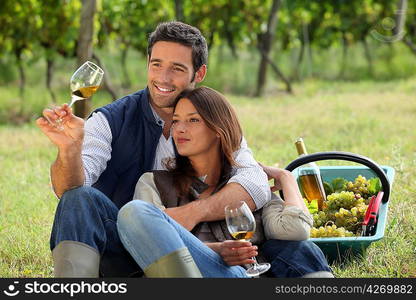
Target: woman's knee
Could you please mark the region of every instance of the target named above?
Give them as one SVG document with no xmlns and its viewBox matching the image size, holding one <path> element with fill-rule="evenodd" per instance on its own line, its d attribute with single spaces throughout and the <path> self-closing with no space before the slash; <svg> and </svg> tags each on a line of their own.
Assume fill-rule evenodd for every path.
<svg viewBox="0 0 416 300">
<path fill-rule="evenodd" d="M 123 206 L 119 211 L 117 219 L 117 225 L 118 229 L 123 231 L 132 230 L 146 230 L 144 229 L 151 224 L 149 218 L 154 218 L 158 214 L 157 210 L 159 210 L 153 205 L 141 200 L 132 200 Z"/>
</svg>

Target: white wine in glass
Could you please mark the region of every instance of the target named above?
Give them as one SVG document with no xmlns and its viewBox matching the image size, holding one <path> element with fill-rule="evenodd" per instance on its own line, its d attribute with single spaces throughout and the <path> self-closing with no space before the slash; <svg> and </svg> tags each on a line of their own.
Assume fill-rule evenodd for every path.
<svg viewBox="0 0 416 300">
<path fill-rule="evenodd" d="M 68 107 L 71 107 L 76 101 L 88 99 L 90 97 L 97 91 L 100 85 L 104 75 L 104 71 L 98 66 L 90 61 L 87 61 L 77 69 L 73 74 L 70 80 L 71 96 L 71 101 Z M 60 129 L 62 129 L 62 119 L 57 119 L 56 122 Z"/>
<path fill-rule="evenodd" d="M 225 218 L 228 230 L 233 238 L 237 240 L 246 241 L 250 241 L 254 234 L 256 226 L 256 222 L 253 214 L 248 206 L 244 201 L 241 201 L 235 205 L 229 205 L 225 207 Z M 270 269 L 270 263 L 265 263 L 259 264 L 254 256 L 252 258 L 255 262 L 250 268 L 246 270 L 246 274 L 250 277 L 254 277 L 266 272 Z"/>
</svg>

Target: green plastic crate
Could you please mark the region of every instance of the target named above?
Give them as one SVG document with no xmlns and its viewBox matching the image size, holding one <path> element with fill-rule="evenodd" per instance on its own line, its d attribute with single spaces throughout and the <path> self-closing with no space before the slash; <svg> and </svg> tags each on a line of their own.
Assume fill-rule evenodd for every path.
<svg viewBox="0 0 416 300">
<path fill-rule="evenodd" d="M 309 239 L 319 246 L 330 262 L 337 261 L 343 261 L 347 258 L 365 255 L 366 250 L 371 243 L 383 238 L 386 225 L 389 201 L 380 204 L 378 218 L 376 226 L 376 233 L 372 236 L 368 236 L 336 238 L 311 238 Z M 319 166 L 322 179 L 328 182 L 335 178 L 340 177 L 344 178 L 350 181 L 354 181 L 357 176 L 361 175 L 367 178 L 378 177 L 371 169 L 363 166 Z M 386 175 L 391 187 L 393 182 L 395 173 L 393 168 L 388 166 L 380 166 Z M 297 168 L 293 172 L 297 178 Z"/>
</svg>

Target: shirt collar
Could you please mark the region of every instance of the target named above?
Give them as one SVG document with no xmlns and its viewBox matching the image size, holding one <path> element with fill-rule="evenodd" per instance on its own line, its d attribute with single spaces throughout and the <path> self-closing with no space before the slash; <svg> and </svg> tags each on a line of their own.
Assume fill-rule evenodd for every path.
<svg viewBox="0 0 416 300">
<path fill-rule="evenodd" d="M 161 118 L 156 112 L 152 106 L 150 102 L 150 93 L 148 88 L 146 87 L 144 90 L 145 99 L 142 102 L 142 107 L 145 114 L 145 118 L 149 121 L 153 123 L 154 122 L 163 128 L 165 122 Z"/>
<path fill-rule="evenodd" d="M 162 127 L 164 127 L 165 122 L 163 120 L 157 113 L 152 106 L 151 104 L 150 106 L 151 110 L 155 119 L 157 124 Z"/>
</svg>

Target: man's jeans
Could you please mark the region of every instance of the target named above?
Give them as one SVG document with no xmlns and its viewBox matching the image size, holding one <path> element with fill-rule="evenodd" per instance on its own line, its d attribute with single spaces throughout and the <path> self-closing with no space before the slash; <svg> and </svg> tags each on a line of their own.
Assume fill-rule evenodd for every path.
<svg viewBox="0 0 416 300">
<path fill-rule="evenodd" d="M 96 249 L 101 256 L 100 269 L 100 276 L 105 277 L 119 277 L 140 276 L 144 273 L 125 249 L 119 238 L 116 225 L 117 219 L 117 215 L 119 210 L 109 198 L 98 190 L 91 187 L 80 187 L 65 192 L 58 205 L 51 235 L 50 244 L 51 250 L 62 241 L 68 240 L 82 242 Z"/>
<path fill-rule="evenodd" d="M 82 242 L 96 249 L 101 254 L 100 276 L 107 277 L 116 277 L 139 276 L 143 274 L 141 269 L 123 245 L 120 240 L 117 228 L 117 217 L 119 210 L 107 196 L 92 187 L 80 187 L 65 192 L 61 199 L 57 208 L 50 241 L 51 250 L 62 241 L 67 240 Z M 331 271 L 321 250 L 314 243 L 307 241 L 291 241 L 269 240 L 260 247 L 260 249 L 272 266 L 267 275 L 273 277 L 299 277 L 310 273 L 322 271 Z M 165 240 L 166 236 L 157 236 L 157 237 Z M 147 243 L 142 241 L 143 246 Z"/>
<path fill-rule="evenodd" d="M 310 241 L 298 241 L 276 240 L 267 240 L 260 248 L 260 250 L 268 262 L 271 262 L 271 269 L 266 273 L 267 277 L 275 277 L 284 278 L 301 277 L 311 273 L 326 271 L 325 272 L 332 272 L 324 255 L 320 248 L 317 245 Z"/>
</svg>

